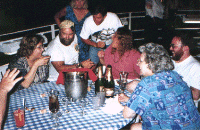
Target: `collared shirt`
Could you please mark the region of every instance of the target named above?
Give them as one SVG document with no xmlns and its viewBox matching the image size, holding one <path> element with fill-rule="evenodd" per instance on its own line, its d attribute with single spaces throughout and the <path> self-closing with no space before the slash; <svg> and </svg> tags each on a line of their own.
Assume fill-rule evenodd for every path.
<svg viewBox="0 0 200 130">
<path fill-rule="evenodd" d="M 200 128 L 200 115 L 194 104 L 192 97 L 191 91 L 187 85 L 175 71 L 163 71 L 154 75 L 143 78 L 137 86 L 135 90 L 132 94 L 128 102 L 127 101 L 127 106 L 141 116 L 143 120 L 142 127 L 143 130 L 154 130 L 167 129 L 178 130 L 183 129 L 194 130 Z"/>
</svg>

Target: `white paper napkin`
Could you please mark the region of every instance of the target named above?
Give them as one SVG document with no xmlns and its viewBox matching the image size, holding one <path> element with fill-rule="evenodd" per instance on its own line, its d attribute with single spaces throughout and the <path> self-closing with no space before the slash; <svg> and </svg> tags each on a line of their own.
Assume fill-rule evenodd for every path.
<svg viewBox="0 0 200 130">
<path fill-rule="evenodd" d="M 107 104 L 101 109 L 104 113 L 111 114 L 117 114 L 121 112 L 124 108 L 124 106 L 122 106 L 118 100 L 118 95 L 117 95 L 113 98 L 106 99 L 105 103 Z"/>
</svg>

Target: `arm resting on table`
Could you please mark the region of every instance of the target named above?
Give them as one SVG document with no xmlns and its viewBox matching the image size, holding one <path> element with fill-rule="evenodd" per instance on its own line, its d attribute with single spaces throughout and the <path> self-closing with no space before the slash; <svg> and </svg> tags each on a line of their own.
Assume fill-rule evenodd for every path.
<svg viewBox="0 0 200 130">
<path fill-rule="evenodd" d="M 54 67 L 57 71 L 59 73 L 61 71 L 68 69 L 75 69 L 77 66 L 77 64 L 71 65 L 66 65 L 65 66 L 64 61 L 53 61 L 51 62 Z"/>
</svg>

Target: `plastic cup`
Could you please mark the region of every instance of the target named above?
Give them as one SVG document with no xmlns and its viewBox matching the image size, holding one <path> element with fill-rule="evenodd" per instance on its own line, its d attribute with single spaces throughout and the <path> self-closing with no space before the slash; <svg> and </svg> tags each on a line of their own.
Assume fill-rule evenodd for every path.
<svg viewBox="0 0 200 130">
<path fill-rule="evenodd" d="M 25 112 L 24 114 L 24 109 L 20 109 L 20 107 L 17 111 L 16 109 L 13 114 L 14 114 L 14 118 L 16 123 L 16 126 L 19 128 L 24 126 L 25 124 L 25 114 L 24 116 Z"/>
<path fill-rule="evenodd" d="M 100 106 L 103 106 L 105 102 L 105 92 L 97 92 L 97 95 L 100 99 Z"/>
<path fill-rule="evenodd" d="M 93 108 L 94 110 L 98 110 L 100 106 L 101 102 L 100 104 L 100 97 L 98 96 L 94 96 L 96 97 L 92 97 Z"/>
</svg>

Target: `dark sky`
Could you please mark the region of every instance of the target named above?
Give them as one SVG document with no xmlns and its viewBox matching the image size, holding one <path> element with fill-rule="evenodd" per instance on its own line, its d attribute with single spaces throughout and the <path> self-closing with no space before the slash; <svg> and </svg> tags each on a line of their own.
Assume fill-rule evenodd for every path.
<svg viewBox="0 0 200 130">
<path fill-rule="evenodd" d="M 53 18 L 56 12 L 67 5 L 69 2 L 69 0 L 1 0 L 0 4 L 0 8 L 1 12 L 0 13 L 0 34 L 22 30 L 30 28 L 32 28 L 49 24 L 55 23 Z M 117 13 L 121 12 L 142 11 L 144 10 L 144 1 L 136 0 L 89 0 L 89 7 L 93 7 L 91 6 L 99 3 L 99 1 L 103 2 L 109 11 Z"/>
</svg>

